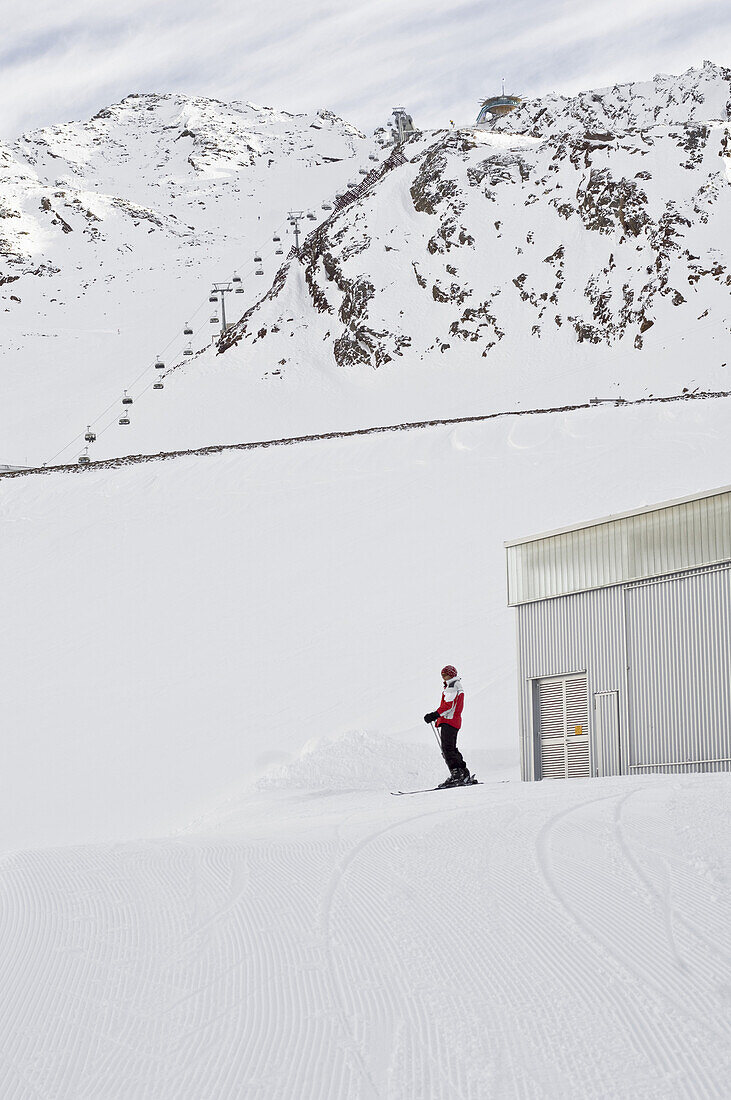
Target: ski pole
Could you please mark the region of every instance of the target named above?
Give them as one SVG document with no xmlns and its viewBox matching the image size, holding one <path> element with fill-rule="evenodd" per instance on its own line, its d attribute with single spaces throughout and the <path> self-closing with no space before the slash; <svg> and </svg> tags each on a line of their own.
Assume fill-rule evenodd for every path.
<svg viewBox="0 0 731 1100">
<path fill-rule="evenodd" d="M 429 722 L 430 725 L 434 733 L 436 739 L 439 746 L 440 752 L 444 761 L 446 765 L 447 763 L 446 758 L 442 749 L 441 742 L 435 726 L 434 726 L 433 722 Z"/>
</svg>

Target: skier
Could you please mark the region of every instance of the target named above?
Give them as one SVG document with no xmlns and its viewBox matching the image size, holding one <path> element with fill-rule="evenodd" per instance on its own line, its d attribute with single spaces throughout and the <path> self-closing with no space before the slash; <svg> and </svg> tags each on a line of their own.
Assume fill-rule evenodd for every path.
<svg viewBox="0 0 731 1100">
<path fill-rule="evenodd" d="M 464 693 L 456 668 L 452 665 L 446 665 L 441 671 L 443 682 L 443 690 L 440 705 L 437 711 L 428 713 L 423 717 L 426 723 L 436 722 L 440 734 L 442 754 L 446 763 L 450 770 L 450 775 L 443 783 L 439 784 L 439 788 L 470 784 L 474 781 L 456 744 L 458 731 L 461 727 L 461 719 L 464 702 Z"/>
</svg>

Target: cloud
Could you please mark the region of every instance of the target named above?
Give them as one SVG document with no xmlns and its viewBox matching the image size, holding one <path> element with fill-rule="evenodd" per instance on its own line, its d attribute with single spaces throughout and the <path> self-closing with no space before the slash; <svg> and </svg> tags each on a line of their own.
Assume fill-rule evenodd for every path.
<svg viewBox="0 0 731 1100">
<path fill-rule="evenodd" d="M 355 0 L 346 6 L 327 0 L 248 2 L 173 0 L 117 0 L 112 10 L 101 0 L 41 0 L 33 5 L 7 0 L 3 4 L 4 34 L 0 54 L 6 92 L 0 105 L 0 138 L 8 141 L 25 129 L 88 116 L 132 91 L 171 91 L 272 104 L 293 110 L 328 106 L 368 129 L 385 120 L 394 104 L 406 103 L 420 125 L 443 125 L 450 117 L 462 122 L 474 120 L 478 98 L 499 89 L 503 74 L 509 88 L 531 96 L 550 90 L 570 94 L 583 88 L 632 79 L 648 79 L 657 71 L 680 71 L 707 58 L 731 64 L 731 10 L 725 0 L 640 0 L 608 4 L 603 0 L 514 0 L 513 4 L 430 0 Z"/>
</svg>

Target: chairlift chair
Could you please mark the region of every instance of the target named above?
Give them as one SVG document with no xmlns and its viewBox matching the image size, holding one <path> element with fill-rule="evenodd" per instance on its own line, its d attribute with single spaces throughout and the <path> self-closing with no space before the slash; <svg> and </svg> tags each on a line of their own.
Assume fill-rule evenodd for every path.
<svg viewBox="0 0 731 1100">
<path fill-rule="evenodd" d="M 164 389 L 164 384 L 160 379 L 153 384 L 153 390 L 160 390 Z"/>
<path fill-rule="evenodd" d="M 96 434 L 91 430 L 90 426 L 87 426 L 87 430 L 85 434 L 84 438 L 87 443 L 92 443 L 96 441 Z"/>
<path fill-rule="evenodd" d="M 307 214 L 307 216 L 308 220 L 315 221 L 316 221 L 316 217 L 314 213 L 311 212 Z"/>
<path fill-rule="evenodd" d="M 220 324 L 219 319 L 217 316 L 213 315 L 210 319 L 210 323 L 213 324 Z"/>
<path fill-rule="evenodd" d="M 122 405 L 131 405 L 133 402 L 133 398 L 128 395 L 125 389 L 124 394 L 122 401 Z"/>
<path fill-rule="evenodd" d="M 255 255 L 254 257 L 254 261 L 257 265 L 262 263 L 262 257 L 259 255 Z"/>
<path fill-rule="evenodd" d="M 78 456 L 78 463 L 81 465 L 86 465 L 90 463 L 90 459 L 88 455 L 88 448 L 85 448 L 84 452 Z"/>
<path fill-rule="evenodd" d="M 161 358 L 158 357 L 155 363 L 155 369 L 160 370 L 164 369 L 165 365 Z M 186 328 L 186 333 L 189 330 Z M 192 329 L 190 333 L 192 335 Z"/>
<path fill-rule="evenodd" d="M 281 238 L 277 235 L 275 234 L 272 239 L 274 243 L 279 243 Z"/>
<path fill-rule="evenodd" d="M 378 156 L 374 154 L 370 154 L 369 156 L 369 160 L 376 162 L 378 161 Z"/>
<path fill-rule="evenodd" d="M 193 330 L 190 324 L 186 322 L 185 326 L 183 331 L 185 336 L 188 336 L 193 335 Z"/>
<path fill-rule="evenodd" d="M 217 304 L 218 300 L 217 294 L 215 292 L 211 292 L 210 296 L 209 297 L 209 303 L 216 304 Z"/>
<path fill-rule="evenodd" d="M 239 274 L 234 274 L 232 278 L 232 282 L 234 285 L 239 284 L 242 282 L 241 277 L 237 275 Z"/>
<path fill-rule="evenodd" d="M 190 345 L 189 345 L 184 349 L 183 354 L 185 356 L 191 356 L 193 355 L 193 351 Z"/>
<path fill-rule="evenodd" d="M 360 168 L 359 170 L 359 174 L 364 176 L 368 174 L 368 170 L 364 168 Z"/>
<path fill-rule="evenodd" d="M 324 211 L 328 211 L 332 210 L 332 205 L 326 202 L 327 203 L 323 203 L 321 209 Z"/>
<path fill-rule="evenodd" d="M 119 424 L 123 426 L 129 425 L 130 423 L 129 417 L 124 412 L 123 415 L 119 420 Z"/>
<path fill-rule="evenodd" d="M 255 274 L 258 276 L 262 276 L 265 274 L 264 273 L 263 269 L 259 268 L 255 270 Z"/>
<path fill-rule="evenodd" d="M 275 255 L 281 255 L 283 254 L 283 250 L 281 248 L 277 248 L 275 251 Z"/>
</svg>

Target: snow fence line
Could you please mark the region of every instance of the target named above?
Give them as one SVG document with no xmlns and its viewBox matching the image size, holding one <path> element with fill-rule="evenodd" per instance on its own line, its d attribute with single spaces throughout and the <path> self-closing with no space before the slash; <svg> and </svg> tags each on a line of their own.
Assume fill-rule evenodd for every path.
<svg viewBox="0 0 731 1100">
<path fill-rule="evenodd" d="M 82 473 L 88 469 L 115 468 L 125 465 L 168 460 L 186 456 L 219 454 L 224 452 L 300 444 L 314 441 L 357 437 L 389 432 L 414 430 L 438 426 L 446 426 L 487 421 L 501 418 L 534 415 L 544 415 L 595 408 L 609 404 L 626 407 L 641 405 L 692 400 L 711 400 L 731 397 L 731 391 L 696 391 L 682 394 L 628 400 L 621 398 L 594 399 L 583 403 L 536 409 L 518 409 L 478 415 L 412 422 L 365 428 L 306 435 L 243 443 L 211 445 L 204 447 L 151 454 L 139 454 L 94 461 L 82 466 L 72 463 L 0 472 L 0 479 L 59 472 Z"/>
</svg>

